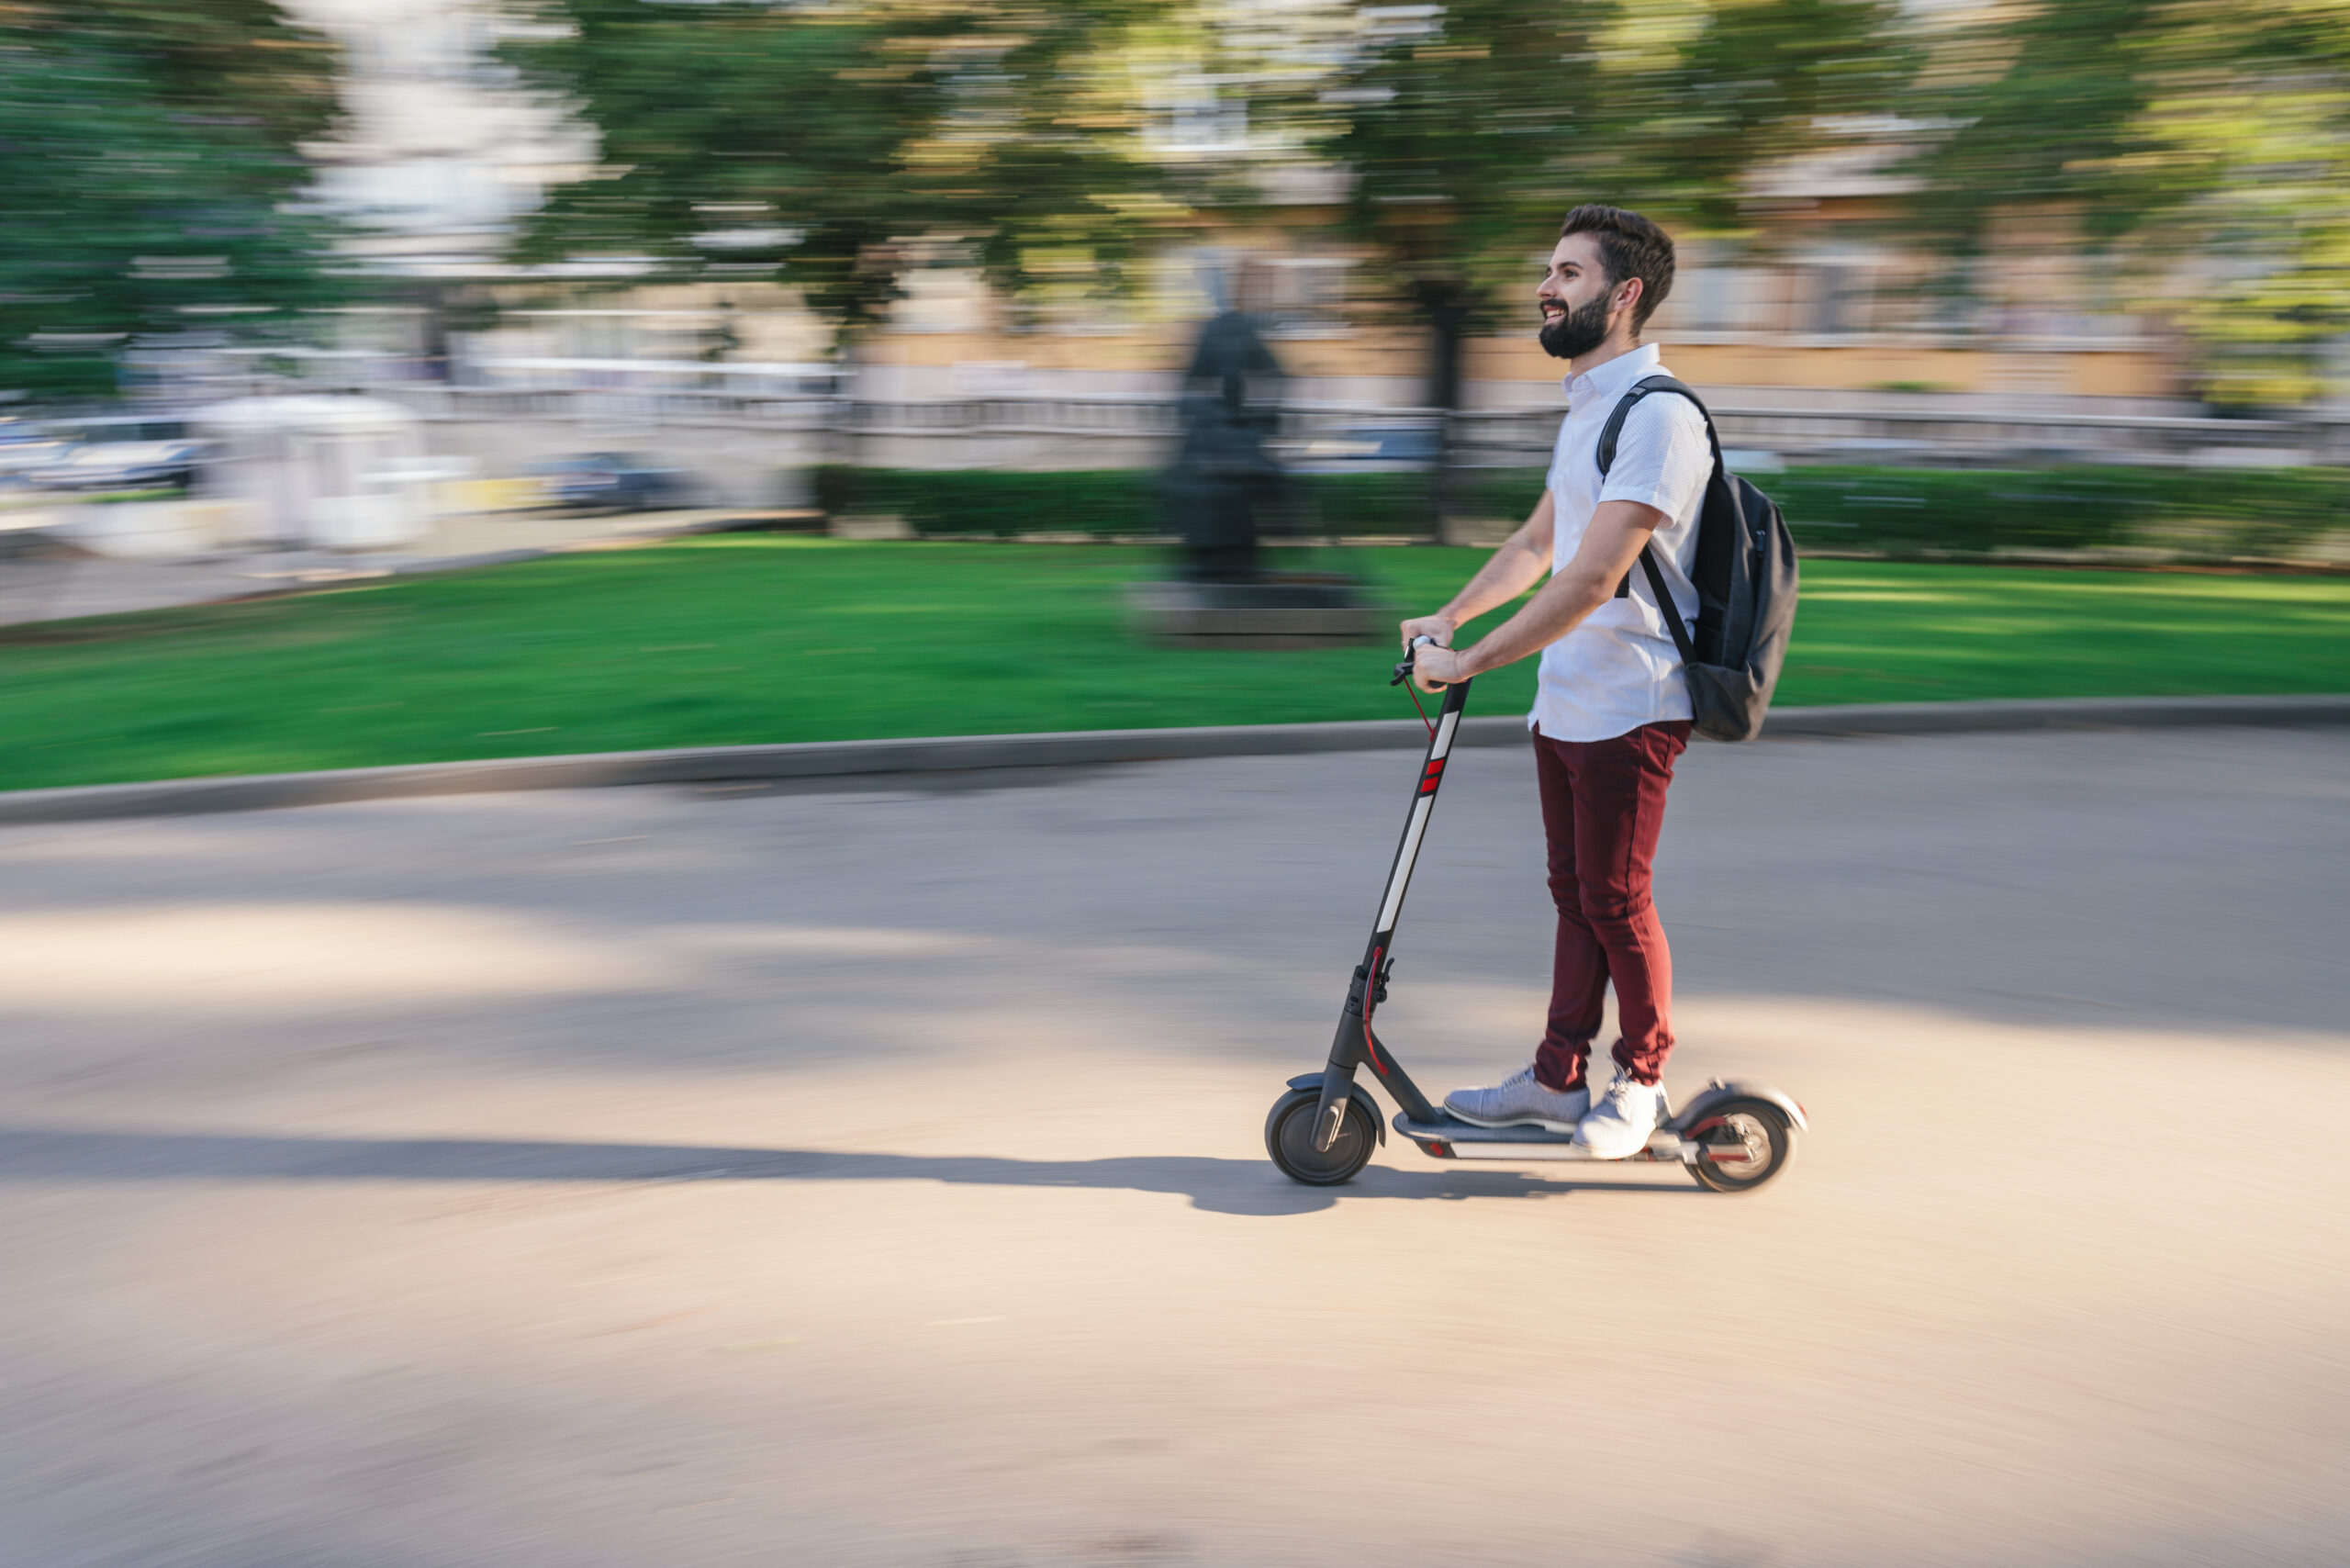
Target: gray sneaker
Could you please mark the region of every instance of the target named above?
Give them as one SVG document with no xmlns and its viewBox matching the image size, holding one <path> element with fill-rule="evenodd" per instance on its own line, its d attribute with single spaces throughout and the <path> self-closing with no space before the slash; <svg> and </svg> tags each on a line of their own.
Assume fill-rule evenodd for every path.
<svg viewBox="0 0 2350 1568">
<path fill-rule="evenodd" d="M 1590 1097 L 1587 1088 L 1556 1092 L 1537 1082 L 1530 1065 L 1496 1086 L 1456 1091 L 1447 1096 L 1444 1107 L 1460 1120 L 1488 1127 L 1531 1125 L 1561 1132 L 1572 1132 L 1590 1111 Z"/>
</svg>

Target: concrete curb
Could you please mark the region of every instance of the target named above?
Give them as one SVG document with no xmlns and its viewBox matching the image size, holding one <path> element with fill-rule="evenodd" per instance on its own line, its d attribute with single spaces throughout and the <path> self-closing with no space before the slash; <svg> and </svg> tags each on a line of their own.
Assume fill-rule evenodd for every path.
<svg viewBox="0 0 2350 1568">
<path fill-rule="evenodd" d="M 1150 760 L 1420 748 L 1427 734 L 1416 720 L 1134 730 L 755 745 L 561 756 L 0 792 L 0 824 L 219 812 L 449 794 L 671 783 L 759 780 L 1126 763 Z M 2077 729 L 2223 726 L 2293 726 L 2350 723 L 2350 695 L 1963 702 L 1796 708 L 1774 711 L 1765 726 L 1765 740 Z M 1525 720 L 1516 714 L 1467 720 L 1457 744 L 1473 746 L 1525 744 Z"/>
</svg>

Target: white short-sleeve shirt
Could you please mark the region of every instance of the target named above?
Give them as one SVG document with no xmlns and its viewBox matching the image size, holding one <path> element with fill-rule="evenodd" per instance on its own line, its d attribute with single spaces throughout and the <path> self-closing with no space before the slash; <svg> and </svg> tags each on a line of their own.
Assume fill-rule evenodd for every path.
<svg viewBox="0 0 2350 1568">
<path fill-rule="evenodd" d="M 1698 519 L 1714 461 L 1702 414 L 1685 397 L 1652 393 L 1637 404 L 1620 432 L 1611 470 L 1604 480 L 1597 469 L 1596 449 L 1604 425 L 1621 395 L 1643 378 L 1665 373 L 1659 348 L 1648 344 L 1565 381 L 1569 410 L 1560 429 L 1547 481 L 1554 510 L 1554 573 L 1572 560 L 1601 500 L 1628 500 L 1652 507 L 1671 520 L 1655 530 L 1652 550 L 1685 624 L 1694 625 L 1699 603 L 1693 579 Z M 1594 741 L 1613 738 L 1647 723 L 1692 718 L 1679 655 L 1644 573 L 1635 566 L 1629 598 L 1611 599 L 1540 654 L 1538 691 L 1528 724 L 1552 740 Z"/>
</svg>

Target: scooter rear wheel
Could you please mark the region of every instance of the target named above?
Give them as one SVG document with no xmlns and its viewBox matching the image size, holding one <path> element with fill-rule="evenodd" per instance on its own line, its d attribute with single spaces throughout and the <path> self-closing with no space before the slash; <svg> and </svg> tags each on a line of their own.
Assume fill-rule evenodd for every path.
<svg viewBox="0 0 2350 1568">
<path fill-rule="evenodd" d="M 1776 1177 L 1793 1161 L 1796 1145 L 1796 1130 L 1784 1110 L 1767 1100 L 1740 1098 L 1712 1108 L 1694 1136 L 1700 1144 L 1729 1153 L 1728 1146 L 1739 1148 L 1743 1158 L 1728 1159 L 1702 1159 L 1686 1166 L 1697 1184 L 1718 1193 L 1751 1192 Z"/>
<path fill-rule="evenodd" d="M 1315 1120 L 1320 1095 L 1316 1090 L 1290 1090 L 1275 1102 L 1268 1116 L 1265 1132 L 1268 1151 L 1274 1163 L 1293 1181 L 1311 1185 L 1337 1185 L 1351 1180 L 1370 1159 L 1377 1141 L 1377 1130 L 1358 1100 L 1350 1096 L 1345 1103 L 1346 1114 L 1337 1135 L 1326 1151 L 1315 1148 Z"/>
</svg>

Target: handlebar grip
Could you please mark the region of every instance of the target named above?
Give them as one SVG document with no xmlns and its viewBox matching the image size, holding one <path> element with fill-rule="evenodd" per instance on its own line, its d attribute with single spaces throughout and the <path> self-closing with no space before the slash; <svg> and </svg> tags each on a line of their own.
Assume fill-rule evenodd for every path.
<svg viewBox="0 0 2350 1568">
<path fill-rule="evenodd" d="M 1414 638 L 1406 649 L 1404 657 L 1394 668 L 1394 673 L 1391 680 L 1391 687 L 1403 684 L 1411 678 L 1417 651 L 1422 645 L 1437 644 L 1437 639 L 1427 634 L 1422 634 Z M 1442 690 L 1447 689 L 1447 683 L 1438 683 L 1432 689 Z"/>
</svg>

